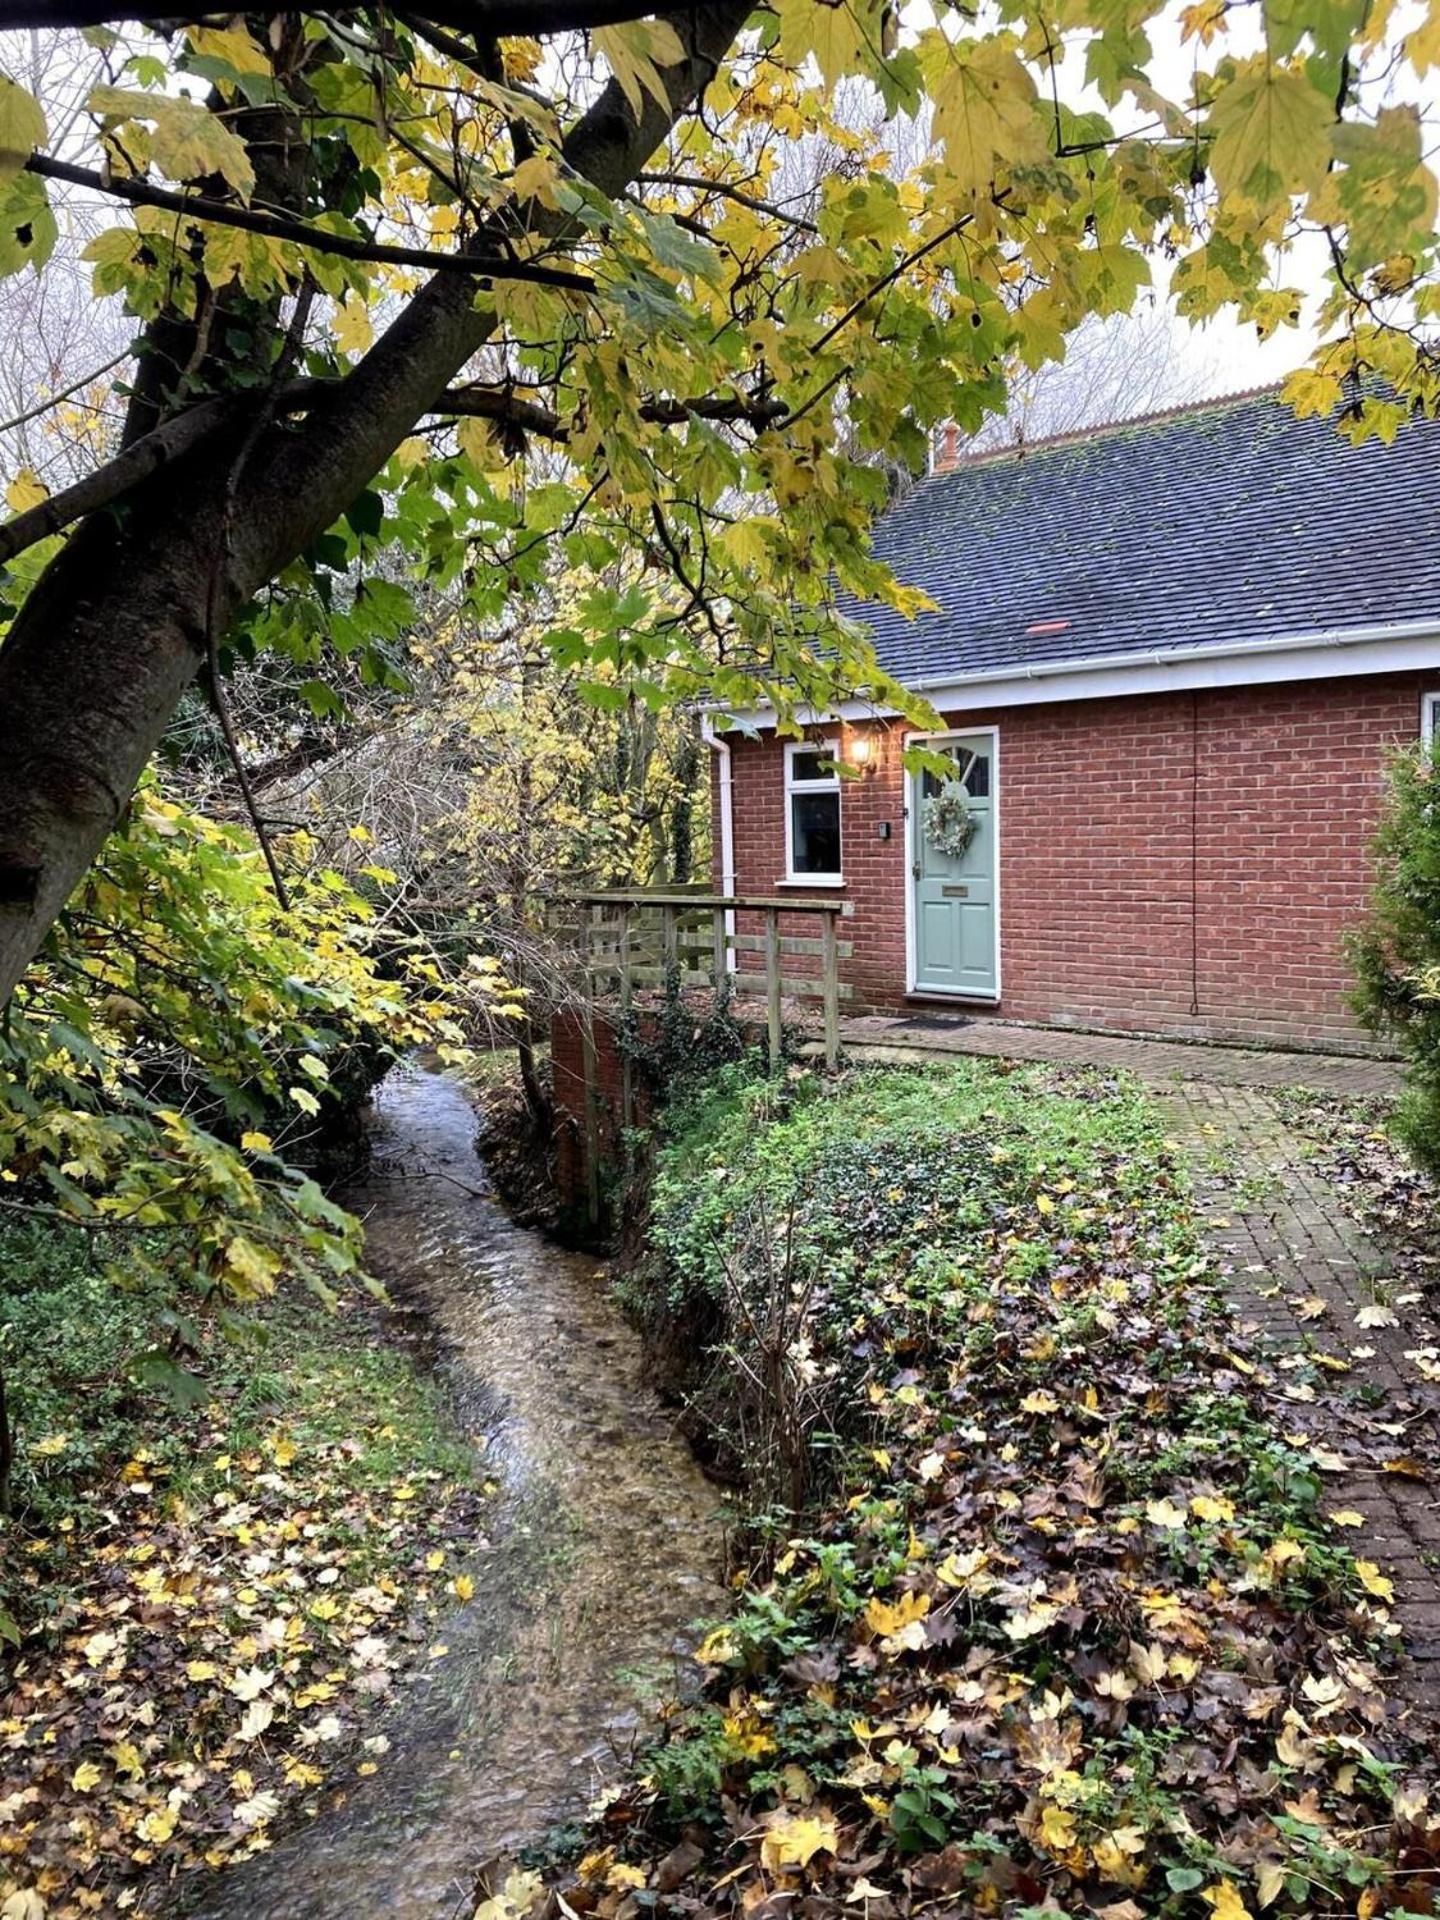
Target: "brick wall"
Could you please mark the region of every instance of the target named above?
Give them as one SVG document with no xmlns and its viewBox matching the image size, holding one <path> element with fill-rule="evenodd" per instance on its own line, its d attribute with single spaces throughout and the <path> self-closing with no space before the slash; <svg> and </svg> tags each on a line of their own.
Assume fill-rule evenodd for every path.
<svg viewBox="0 0 1440 1920">
<path fill-rule="evenodd" d="M 551 1021 L 551 1066 L 555 1124 L 553 1159 L 555 1185 L 566 1217 L 562 1225 L 580 1232 L 589 1206 L 583 1036 L 582 1020 L 577 1010 L 567 1007 L 557 1010 Z M 595 1052 L 595 1113 L 599 1139 L 600 1195 L 603 1226 L 608 1202 L 606 1171 L 620 1167 L 625 1059 L 616 1030 L 600 1013 L 592 1023 Z M 632 1074 L 633 1125 L 646 1125 L 651 1117 L 651 1103 L 641 1074 Z"/>
<path fill-rule="evenodd" d="M 957 729 L 999 727 L 999 863 L 1002 1017 L 1210 1039 L 1256 1039 L 1315 1045 L 1356 1045 L 1365 1039 L 1343 1003 L 1348 981 L 1341 950 L 1342 931 L 1363 913 L 1370 880 L 1369 845 L 1381 800 L 1386 749 L 1418 735 L 1420 693 L 1440 677 L 1404 674 L 1269 687 L 1158 694 L 947 715 Z M 855 992 L 846 1008 L 896 1009 L 906 1002 L 905 902 L 909 876 L 902 731 L 877 722 L 862 729 L 873 741 L 869 766 L 842 796 L 844 896 L 854 910 L 840 930 L 855 949 L 841 971 Z M 782 745 L 767 735 L 757 741 L 732 737 L 736 889 L 772 896 L 785 872 Z"/>
</svg>

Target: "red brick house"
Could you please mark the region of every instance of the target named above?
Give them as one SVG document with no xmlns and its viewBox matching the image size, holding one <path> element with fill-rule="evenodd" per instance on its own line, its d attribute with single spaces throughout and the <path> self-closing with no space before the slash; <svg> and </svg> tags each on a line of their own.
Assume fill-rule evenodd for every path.
<svg viewBox="0 0 1440 1920">
<path fill-rule="evenodd" d="M 886 609 L 846 609 L 869 623 L 880 663 L 936 707 L 963 791 L 903 768 L 908 727 L 862 699 L 808 720 L 805 741 L 780 739 L 764 711 L 718 720 L 712 732 L 715 884 L 727 894 L 844 896 L 848 1007 L 966 1014 L 1187 1037 L 1348 1046 L 1364 1040 L 1347 1007 L 1342 933 L 1363 911 L 1387 750 L 1426 734 L 1440 690 L 1440 423 L 1416 422 L 1392 444 L 1349 445 L 1329 422 L 1299 421 L 1270 395 L 1249 395 L 976 461 L 944 461 L 884 519 L 874 544 L 902 581 L 924 589 L 940 609 L 909 623 Z"/>
</svg>

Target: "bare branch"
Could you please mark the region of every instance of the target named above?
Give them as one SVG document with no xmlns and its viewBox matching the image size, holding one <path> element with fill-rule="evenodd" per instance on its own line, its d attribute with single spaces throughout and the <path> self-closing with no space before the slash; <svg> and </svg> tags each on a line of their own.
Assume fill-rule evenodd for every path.
<svg viewBox="0 0 1440 1920">
<path fill-rule="evenodd" d="M 130 348 L 25 411 L 0 424 L 0 434 L 7 433 L 44 414 L 123 364 L 133 356 Z"/>
<path fill-rule="evenodd" d="M 510 425 L 544 438 L 562 442 L 569 438 L 569 426 L 556 410 L 518 397 L 504 387 L 448 388 L 430 410 L 433 414 L 483 418 Z M 743 396 L 714 395 L 672 400 L 653 399 L 642 402 L 638 410 L 641 419 L 654 424 L 679 425 L 691 418 L 750 425 L 760 430 L 785 417 L 790 412 L 786 403 L 776 398 L 750 399 Z"/>
<path fill-rule="evenodd" d="M 329 233 L 308 223 L 177 190 L 159 187 L 135 178 L 99 172 L 36 153 L 26 163 L 26 170 L 43 177 L 79 186 L 134 203 L 176 212 L 197 221 L 230 226 L 348 259 L 468 275 L 484 282 L 498 279 L 530 282 L 585 294 L 595 292 L 595 281 L 585 274 L 492 254 L 483 256 L 393 245 Z"/>
</svg>

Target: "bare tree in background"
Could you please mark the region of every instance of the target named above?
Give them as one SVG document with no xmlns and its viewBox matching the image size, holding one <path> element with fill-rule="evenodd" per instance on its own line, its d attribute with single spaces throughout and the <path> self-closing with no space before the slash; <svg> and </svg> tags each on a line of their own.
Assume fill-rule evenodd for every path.
<svg viewBox="0 0 1440 1920">
<path fill-rule="evenodd" d="M 1132 312 L 1093 320 L 1081 326 L 1068 340 L 1066 358 L 1033 371 L 1018 367 L 1010 377 L 1008 409 L 961 445 L 964 452 L 974 453 L 1013 448 L 1196 402 L 1214 390 L 1217 368 L 1214 358 L 1195 352 L 1193 332 L 1182 336 L 1173 316 L 1158 306 L 1142 306 Z"/>
<path fill-rule="evenodd" d="M 30 269 L 0 281 L 0 336 L 5 344 L 0 359 L 0 492 L 26 468 L 55 490 L 96 469 L 112 451 L 124 420 L 124 400 L 114 393 L 115 382 L 125 376 L 136 326 L 115 302 L 95 299 L 85 248 L 96 235 L 114 223 L 114 209 L 102 197 L 71 187 L 57 187 L 50 199 L 60 232 L 54 252 L 43 273 Z M 78 34 L 12 33 L 0 35 L 0 67 L 41 99 L 84 99 L 90 83 L 106 78 L 103 57 Z M 90 120 L 76 109 L 51 129 L 52 150 L 65 157 L 82 151 Z"/>
</svg>

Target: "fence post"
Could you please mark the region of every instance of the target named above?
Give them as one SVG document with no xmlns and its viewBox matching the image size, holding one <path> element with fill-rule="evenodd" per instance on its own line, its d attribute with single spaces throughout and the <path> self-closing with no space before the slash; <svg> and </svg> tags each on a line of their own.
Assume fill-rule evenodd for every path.
<svg viewBox="0 0 1440 1920">
<path fill-rule="evenodd" d="M 823 917 L 822 947 L 824 1044 L 826 1067 L 832 1071 L 837 1067 L 839 1054 L 839 993 L 837 913 L 826 913 Z"/>
<path fill-rule="evenodd" d="M 724 908 L 714 908 L 712 912 L 712 963 L 713 985 L 717 998 L 721 995 L 727 974 L 726 914 Z"/>
<path fill-rule="evenodd" d="M 622 1089 L 622 1125 L 628 1131 L 634 1124 L 633 1069 L 631 1046 L 630 1014 L 632 1010 L 633 994 L 630 947 L 630 904 L 625 902 L 620 908 L 618 940 L 620 980 L 619 989 L 622 1020 L 618 1041 L 621 1053 Z"/>
<path fill-rule="evenodd" d="M 664 976 L 664 988 L 668 995 L 673 980 L 678 992 L 681 984 L 677 978 L 678 964 L 679 909 L 673 906 L 667 905 L 662 907 L 662 964 Z"/>
<path fill-rule="evenodd" d="M 587 1215 L 590 1226 L 597 1226 L 600 1216 L 600 1137 L 598 1103 L 598 1066 L 594 1024 L 594 984 L 592 976 L 592 908 L 587 905 L 582 908 L 580 939 L 582 970 L 582 1006 L 581 1037 L 586 1153 Z"/>
<path fill-rule="evenodd" d="M 781 1060 L 782 1042 L 781 991 L 781 947 L 778 910 L 769 907 L 765 915 L 765 939 L 767 1012 L 769 1063 L 772 1071 L 777 1070 Z"/>
</svg>

